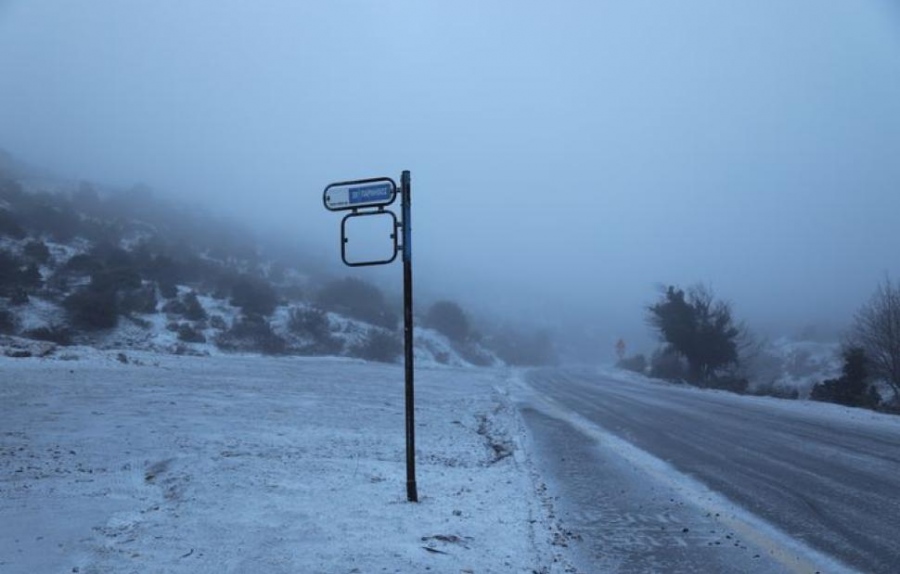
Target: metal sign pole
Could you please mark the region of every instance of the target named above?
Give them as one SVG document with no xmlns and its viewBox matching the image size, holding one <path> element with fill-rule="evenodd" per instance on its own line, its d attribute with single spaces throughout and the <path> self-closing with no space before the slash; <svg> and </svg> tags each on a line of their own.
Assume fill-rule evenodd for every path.
<svg viewBox="0 0 900 574">
<path fill-rule="evenodd" d="M 402 233 L 402 244 L 404 305 L 405 412 L 406 432 L 407 497 L 409 502 L 418 502 L 415 468 L 414 380 L 414 372 L 411 231 L 411 194 L 410 171 L 402 171 L 400 189 L 402 221 L 398 224 L 394 213 L 384 209 L 396 200 L 398 193 L 396 183 L 391 178 L 383 177 L 338 182 L 327 185 L 323 193 L 323 206 L 330 211 L 352 211 L 341 222 L 341 257 L 345 264 L 352 267 L 388 264 L 395 260 L 397 253 L 397 229 Z M 383 258 L 367 257 L 359 258 L 348 255 L 347 226 L 359 221 L 363 217 L 393 218 L 390 239 L 394 245 L 389 257 L 386 253 Z"/>
<path fill-rule="evenodd" d="M 414 368 L 412 288 L 411 220 L 411 192 L 410 171 L 404 170 L 401 176 L 401 200 L 403 244 L 404 320 L 405 362 L 406 428 L 407 470 L 407 497 L 409 502 L 418 502 L 415 468 L 415 437 L 414 414 Z"/>
</svg>

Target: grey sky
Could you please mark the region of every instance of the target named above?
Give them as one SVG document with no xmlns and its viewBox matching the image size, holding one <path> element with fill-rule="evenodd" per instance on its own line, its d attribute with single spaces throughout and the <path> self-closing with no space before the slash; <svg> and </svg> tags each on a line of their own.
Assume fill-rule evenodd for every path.
<svg viewBox="0 0 900 574">
<path fill-rule="evenodd" d="M 532 319 L 551 314 L 549 302 L 563 300 L 570 312 L 608 326 L 604 334 L 644 332 L 641 306 L 655 299 L 654 284 L 707 282 L 752 323 L 844 322 L 887 272 L 900 276 L 900 12 L 889 0 L 605 1 L 433 1 L 209 2 L 172 0 L 63 2 L 0 0 L 0 145 L 24 159 L 78 177 L 125 184 L 142 181 L 156 188 L 206 203 L 220 201 L 223 210 L 314 241 L 337 257 L 338 218 L 321 207 L 321 190 L 332 180 L 413 172 L 416 280 L 433 294 L 455 296 L 474 306 L 530 311 Z"/>
</svg>

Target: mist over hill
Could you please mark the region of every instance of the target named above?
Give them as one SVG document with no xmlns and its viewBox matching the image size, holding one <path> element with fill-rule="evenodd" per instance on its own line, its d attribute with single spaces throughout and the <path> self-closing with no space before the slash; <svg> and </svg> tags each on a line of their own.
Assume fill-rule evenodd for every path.
<svg viewBox="0 0 900 574">
<path fill-rule="evenodd" d="M 399 297 L 364 276 L 343 274 L 308 246 L 261 235 L 244 224 L 224 219 L 203 208 L 179 203 L 139 184 L 123 190 L 85 181 L 67 181 L 21 163 L 6 151 L 0 154 L 0 332 L 10 336 L 62 345 L 78 344 L 115 348 L 145 348 L 178 353 L 247 352 L 271 354 L 342 355 L 387 362 L 398 361 L 402 350 Z M 490 324 L 473 318 L 454 301 L 425 301 L 417 307 L 416 351 L 423 360 L 448 364 L 549 364 L 557 359 L 548 333 L 520 331 L 506 323 Z M 451 315 L 432 312 L 450 308 Z"/>
</svg>

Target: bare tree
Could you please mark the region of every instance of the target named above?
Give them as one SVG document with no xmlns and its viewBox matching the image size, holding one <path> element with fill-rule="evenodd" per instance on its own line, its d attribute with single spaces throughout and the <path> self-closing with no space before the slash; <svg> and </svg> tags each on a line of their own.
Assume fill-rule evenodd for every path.
<svg viewBox="0 0 900 574">
<path fill-rule="evenodd" d="M 885 381 L 893 389 L 895 401 L 900 395 L 900 285 L 895 285 L 888 276 L 878 287 L 867 303 L 858 310 L 848 338 L 850 345 L 863 348 L 868 359 L 871 373 L 876 377 Z"/>
</svg>

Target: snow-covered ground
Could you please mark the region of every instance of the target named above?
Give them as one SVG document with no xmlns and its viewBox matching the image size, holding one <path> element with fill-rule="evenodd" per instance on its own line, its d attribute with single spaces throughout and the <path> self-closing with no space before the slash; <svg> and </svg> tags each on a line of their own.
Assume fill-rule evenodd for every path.
<svg viewBox="0 0 900 574">
<path fill-rule="evenodd" d="M 274 358 L 234 355 L 196 357 L 71 347 L 44 358 L 0 359 L 0 573 L 92 572 L 558 572 L 562 568 L 553 525 L 521 442 L 523 428 L 506 392 L 511 374 L 503 370 L 425 366 L 417 369 L 417 449 L 419 504 L 406 502 L 403 375 L 400 367 L 344 359 Z"/>
</svg>

